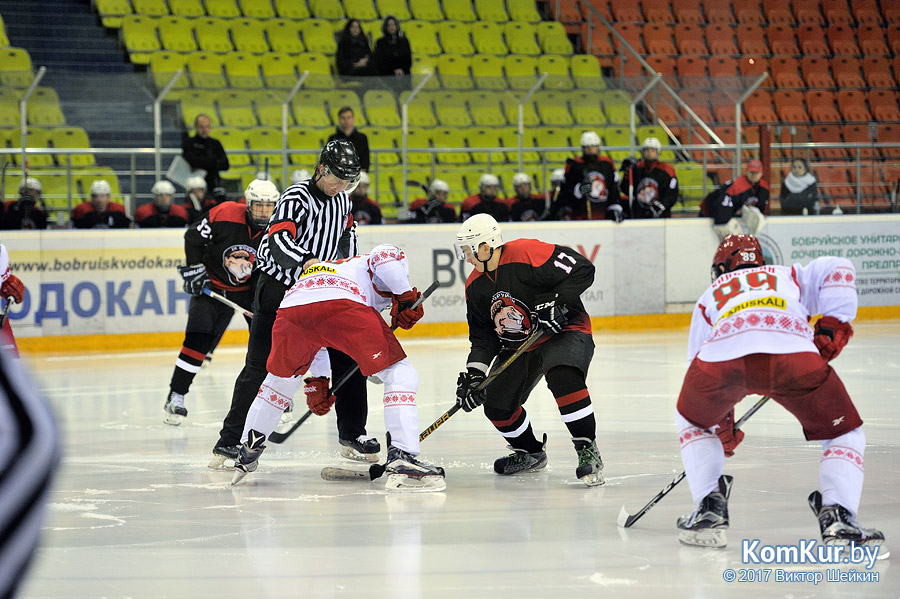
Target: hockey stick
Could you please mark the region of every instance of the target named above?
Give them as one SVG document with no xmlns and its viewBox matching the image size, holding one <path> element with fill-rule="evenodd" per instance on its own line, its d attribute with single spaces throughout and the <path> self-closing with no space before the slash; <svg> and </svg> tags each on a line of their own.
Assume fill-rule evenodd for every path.
<svg viewBox="0 0 900 599">
<path fill-rule="evenodd" d="M 251 319 L 254 315 L 252 311 L 247 310 L 238 304 L 228 299 L 224 296 L 206 287 L 204 287 L 202 291 L 206 295 L 228 306 L 247 317 Z"/>
<path fill-rule="evenodd" d="M 331 481 L 362 480 L 372 481 L 383 475 L 385 471 L 385 464 L 371 464 L 367 472 L 342 468 L 326 467 L 321 472 L 321 477 L 325 480 Z M 501 364 L 483 381 L 478 385 L 477 390 L 482 390 L 494 380 L 528 349 L 542 334 L 541 330 L 537 328 L 514 353 Z M 455 404 L 428 427 L 420 433 L 418 440 L 422 441 L 437 429 L 460 409 L 459 404 Z"/>
<path fill-rule="evenodd" d="M 679 474 L 649 502 L 634 515 L 628 515 L 623 505 L 617 518 L 617 525 L 624 528 L 630 527 L 647 512 L 651 509 L 665 496 L 687 476 L 684 470 Z M 735 423 L 733 427 L 735 431 L 739 430 L 742 424 L 745 422 L 769 400 L 770 396 L 764 396 L 759 400 Z"/>
<path fill-rule="evenodd" d="M 0 327 L 1 329 L 6 320 L 8 313 L 13 302 L 11 297 L 6 299 L 6 304 L 0 316 Z"/>
<path fill-rule="evenodd" d="M 308 410 L 291 428 L 283 433 L 273 431 L 267 440 L 277 444 L 282 443 L 299 428 L 312 413 L 311 410 Z M 329 389 L 328 394 L 330 397 L 337 390 L 353 375 L 359 370 L 359 365 L 357 364 L 345 373 L 343 377 L 339 380 Z M 441 285 L 436 279 L 421 295 L 412 305 L 411 308 L 417 308 Z M 392 326 L 391 331 L 395 330 L 397 326 Z"/>
</svg>

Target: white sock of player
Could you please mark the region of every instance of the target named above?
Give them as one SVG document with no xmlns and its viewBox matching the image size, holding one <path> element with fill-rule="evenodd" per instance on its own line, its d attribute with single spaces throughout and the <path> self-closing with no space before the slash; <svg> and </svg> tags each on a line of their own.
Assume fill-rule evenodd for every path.
<svg viewBox="0 0 900 599">
<path fill-rule="evenodd" d="M 859 427 L 834 439 L 822 441 L 823 453 L 819 469 L 819 480 L 822 496 L 822 505 L 840 504 L 856 517 L 860 501 L 864 477 L 863 458 L 866 444 L 863 430 Z"/>
<path fill-rule="evenodd" d="M 698 505 L 706 495 L 718 490 L 718 479 L 723 474 L 725 457 L 723 447 L 717 435 L 705 429 L 700 428 L 692 424 L 676 410 L 676 424 L 679 435 L 682 459 L 694 502 Z"/>
<path fill-rule="evenodd" d="M 418 413 L 415 401 L 419 383 L 418 373 L 408 360 L 404 359 L 374 375 L 384 383 L 384 418 L 387 431 L 391 433 L 391 444 L 413 455 L 418 455 L 420 451 Z"/>
<path fill-rule="evenodd" d="M 281 378 L 269 373 L 263 382 L 246 418 L 241 441 L 246 442 L 249 430 L 253 429 L 264 434 L 268 437 L 276 428 L 284 411 L 292 402 L 292 398 L 303 386 L 302 377 Z"/>
</svg>

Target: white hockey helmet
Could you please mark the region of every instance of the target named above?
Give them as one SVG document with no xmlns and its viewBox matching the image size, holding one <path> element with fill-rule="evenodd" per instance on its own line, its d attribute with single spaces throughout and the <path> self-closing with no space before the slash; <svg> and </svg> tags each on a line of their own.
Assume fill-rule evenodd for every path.
<svg viewBox="0 0 900 599">
<path fill-rule="evenodd" d="M 512 178 L 511 182 L 514 189 L 518 186 L 526 183 L 531 184 L 531 177 L 527 174 L 523 172 L 517 172 Z"/>
<path fill-rule="evenodd" d="M 176 193 L 173 184 L 166 180 L 160 180 L 155 183 L 151 189 L 151 193 L 155 196 L 166 195 L 172 196 Z"/>
<path fill-rule="evenodd" d="M 470 255 L 476 255 L 478 249 L 482 243 L 487 243 L 493 250 L 504 244 L 498 222 L 490 215 L 486 213 L 480 213 L 469 217 L 458 229 L 456 242 L 454 248 L 458 259 L 465 260 Z"/>
<path fill-rule="evenodd" d="M 428 194 L 431 196 L 438 192 L 442 192 L 449 193 L 450 190 L 449 185 L 446 181 L 439 179 L 434 179 L 429 186 L 428 190 Z"/>
<path fill-rule="evenodd" d="M 312 176 L 309 171 L 305 169 L 297 169 L 292 172 L 290 178 L 291 184 L 295 184 L 308 179 Z"/>
<path fill-rule="evenodd" d="M 207 184 L 205 178 L 197 175 L 195 175 L 188 178 L 186 182 L 186 188 L 188 191 L 196 189 L 201 189 L 205 192 L 207 189 Z"/>
<path fill-rule="evenodd" d="M 408 260 L 403 250 L 394 245 L 384 243 L 376 246 L 368 253 L 367 262 L 376 289 L 385 293 L 400 294 L 411 289 L 409 278 L 409 267 Z"/>
<path fill-rule="evenodd" d="M 657 151 L 661 150 L 662 145 L 659 139 L 655 137 L 648 137 L 643 140 L 642 149 L 656 149 Z"/>
<path fill-rule="evenodd" d="M 557 169 L 553 170 L 550 177 L 550 181 L 551 185 L 555 185 L 557 183 L 562 183 L 565 179 L 565 171 L 562 167 Z"/>
<path fill-rule="evenodd" d="M 580 143 L 581 147 L 600 146 L 600 138 L 598 134 L 594 131 L 584 131 L 581 136 Z"/>
<path fill-rule="evenodd" d="M 18 193 L 20 194 L 26 190 L 31 190 L 42 194 L 42 185 L 38 179 L 31 177 L 27 177 L 21 181 L 18 187 Z"/>
<path fill-rule="evenodd" d="M 111 195 L 111 187 L 107 181 L 103 179 L 93 181 L 88 192 L 92 196 L 107 195 Z"/>
<path fill-rule="evenodd" d="M 263 227 L 267 224 L 270 217 L 280 196 L 280 194 L 274 183 L 270 181 L 258 179 L 253 179 L 248 185 L 245 191 L 245 197 L 247 205 L 247 212 L 250 217 L 258 226 Z"/>
<path fill-rule="evenodd" d="M 490 173 L 486 173 L 481 175 L 479 182 L 479 189 L 482 190 L 488 186 L 499 186 L 499 181 L 498 177 Z"/>
<path fill-rule="evenodd" d="M 370 179 L 366 172 L 364 171 L 360 171 L 359 180 L 358 185 L 370 185 Z"/>
</svg>

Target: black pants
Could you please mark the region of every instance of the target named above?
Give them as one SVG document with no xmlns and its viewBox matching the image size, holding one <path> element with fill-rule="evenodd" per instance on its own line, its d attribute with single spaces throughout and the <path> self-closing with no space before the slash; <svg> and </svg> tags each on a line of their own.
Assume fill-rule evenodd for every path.
<svg viewBox="0 0 900 599">
<path fill-rule="evenodd" d="M 267 373 L 266 364 L 271 347 L 272 332 L 278 307 L 282 300 L 287 287 L 274 278 L 261 272 L 257 283 L 253 305 L 254 316 L 250 325 L 248 348 L 244 367 L 236 380 L 230 409 L 224 420 L 217 446 L 231 446 L 239 444 L 247 414 Z M 336 393 L 337 399 L 335 409 L 337 417 L 339 438 L 349 440 L 365 433 L 367 414 L 366 379 L 358 370 Z M 328 349 L 332 365 L 332 381 L 340 379 L 348 369 L 356 365 L 351 358 L 340 352 Z M 304 401 L 303 397 L 296 397 L 295 401 Z"/>
</svg>

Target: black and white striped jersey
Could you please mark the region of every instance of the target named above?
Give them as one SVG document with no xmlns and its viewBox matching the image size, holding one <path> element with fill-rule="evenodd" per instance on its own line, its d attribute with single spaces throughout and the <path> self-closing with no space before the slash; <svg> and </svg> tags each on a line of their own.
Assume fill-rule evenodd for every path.
<svg viewBox="0 0 900 599">
<path fill-rule="evenodd" d="M 314 257 L 322 261 L 358 255 L 356 228 L 351 215 L 352 203 L 347 193 L 340 193 L 332 198 L 324 194 L 310 179 L 291 186 L 282 194 L 269 221 L 265 235 L 260 243 L 258 254 L 258 268 L 287 286 L 291 286 L 299 275 L 305 262 Z"/>
</svg>

